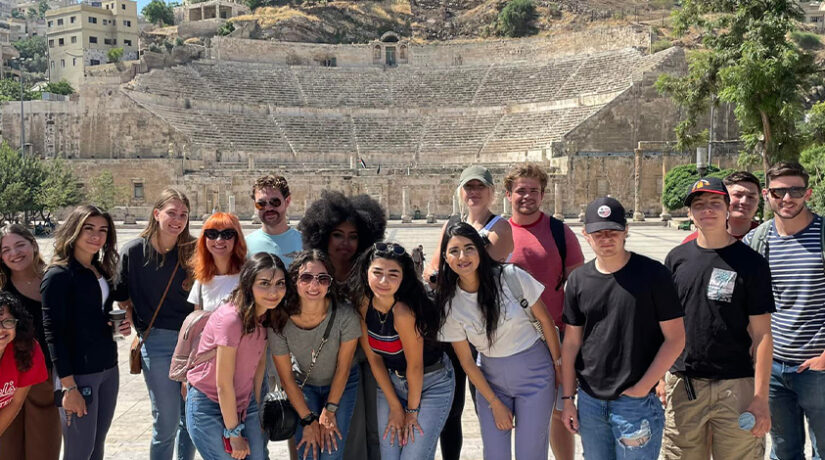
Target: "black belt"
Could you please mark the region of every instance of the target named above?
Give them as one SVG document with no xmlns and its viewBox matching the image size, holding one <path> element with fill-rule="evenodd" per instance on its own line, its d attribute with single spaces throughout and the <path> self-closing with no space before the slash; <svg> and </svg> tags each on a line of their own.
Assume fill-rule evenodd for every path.
<svg viewBox="0 0 825 460">
<path fill-rule="evenodd" d="M 423 374 L 427 374 L 444 368 L 444 364 L 441 358 L 437 362 L 431 365 L 427 366 L 423 369 Z M 401 373 L 398 369 L 388 369 L 393 373 L 399 378 L 406 379 L 406 375 Z"/>
</svg>

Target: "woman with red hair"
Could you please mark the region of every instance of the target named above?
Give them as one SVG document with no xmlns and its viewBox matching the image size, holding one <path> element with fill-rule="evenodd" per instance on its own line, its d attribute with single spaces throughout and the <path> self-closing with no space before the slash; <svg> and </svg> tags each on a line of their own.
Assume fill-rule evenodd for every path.
<svg viewBox="0 0 825 460">
<path fill-rule="evenodd" d="M 204 222 L 202 232 L 196 243 L 196 249 L 191 261 L 191 265 L 195 280 L 189 295 L 188 301 L 198 309 L 213 311 L 227 300 L 234 289 L 238 286 L 240 270 L 246 259 L 247 249 L 239 220 L 234 214 L 219 212 L 212 215 Z"/>
</svg>

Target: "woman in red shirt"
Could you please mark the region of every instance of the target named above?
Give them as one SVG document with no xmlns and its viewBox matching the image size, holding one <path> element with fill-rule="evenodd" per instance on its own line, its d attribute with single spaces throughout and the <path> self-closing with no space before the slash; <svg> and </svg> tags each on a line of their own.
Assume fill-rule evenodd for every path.
<svg viewBox="0 0 825 460">
<path fill-rule="evenodd" d="M 44 356 L 34 337 L 34 329 L 31 317 L 15 296 L 5 292 L 0 291 L 0 435 L 4 432 L 15 418 L 27 396 L 31 386 L 45 381 L 47 377 Z"/>
</svg>

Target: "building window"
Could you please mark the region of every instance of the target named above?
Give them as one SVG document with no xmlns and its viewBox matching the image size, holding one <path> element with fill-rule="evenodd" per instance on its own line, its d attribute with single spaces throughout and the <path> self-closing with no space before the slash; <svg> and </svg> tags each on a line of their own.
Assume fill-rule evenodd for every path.
<svg viewBox="0 0 825 460">
<path fill-rule="evenodd" d="M 58 46 L 64 46 L 65 42 L 64 43 L 64 38 L 59 38 L 58 41 Z"/>
<path fill-rule="evenodd" d="M 71 43 L 73 44 L 77 43 L 77 38 L 76 36 L 72 36 L 71 39 Z"/>
<path fill-rule="evenodd" d="M 123 22 L 125 27 L 131 27 L 131 21 L 129 20 L 124 20 Z"/>
<path fill-rule="evenodd" d="M 127 46 L 132 46 L 132 42 L 131 40 L 127 40 L 125 39 L 124 41 L 124 45 Z"/>
<path fill-rule="evenodd" d="M 71 16 L 70 19 L 70 23 L 73 23 L 71 24 L 75 23 L 76 18 L 75 16 Z"/>
<path fill-rule="evenodd" d="M 65 68 L 65 59 L 61 59 L 61 68 Z"/>
<path fill-rule="evenodd" d="M 75 67 L 76 65 L 77 59 L 75 56 L 73 59 L 72 66 Z"/>
<path fill-rule="evenodd" d="M 57 26 L 62 26 L 64 24 L 64 20 L 61 18 L 62 19 L 57 19 Z"/>
<path fill-rule="evenodd" d="M 48 21 L 47 27 L 49 28 L 53 27 L 53 21 Z"/>
<path fill-rule="evenodd" d="M 90 44 L 94 44 L 98 43 L 97 37 L 91 36 L 89 38 L 89 42 Z"/>
<path fill-rule="evenodd" d="M 49 43 L 49 47 L 52 48 L 54 47 L 54 41 L 55 40 L 51 39 L 47 42 Z"/>
<path fill-rule="evenodd" d="M 141 182 L 133 182 L 133 200 L 138 201 L 143 201 L 144 199 L 144 190 L 143 183 Z"/>
<path fill-rule="evenodd" d="M 100 61 L 95 59 L 91 59 L 90 62 L 90 66 L 95 66 L 100 65 Z"/>
<path fill-rule="evenodd" d="M 124 10 L 126 9 L 126 5 L 125 4 L 121 4 L 121 9 Z"/>
<path fill-rule="evenodd" d="M 90 16 L 89 15 L 88 22 L 93 24 L 97 24 L 97 18 L 95 17 Z"/>
<path fill-rule="evenodd" d="M 336 67 L 337 65 L 337 61 L 336 57 L 326 57 L 321 63 L 322 66 L 327 67 Z"/>
<path fill-rule="evenodd" d="M 52 61 L 54 60 L 50 61 L 50 65 L 53 70 L 54 68 L 54 61 Z"/>
<path fill-rule="evenodd" d="M 117 40 L 116 39 L 112 39 L 104 38 L 104 44 L 107 45 L 111 45 L 113 46 L 117 44 Z"/>
</svg>

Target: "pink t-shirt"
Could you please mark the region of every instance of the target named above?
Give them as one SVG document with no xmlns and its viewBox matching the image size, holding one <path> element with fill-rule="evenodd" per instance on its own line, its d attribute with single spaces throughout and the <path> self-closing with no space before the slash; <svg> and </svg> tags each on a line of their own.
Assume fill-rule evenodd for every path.
<svg viewBox="0 0 825 460">
<path fill-rule="evenodd" d="M 514 245 L 514 250 L 509 261 L 524 269 L 545 286 L 541 298 L 558 327 L 563 330 L 565 324 L 561 320 L 564 301 L 564 288 L 555 289 L 562 276 L 561 261 L 558 249 L 555 244 L 550 227 L 549 217 L 542 212 L 540 217 L 535 223 L 525 226 L 520 226 L 510 219 Z M 568 268 L 584 263 L 584 257 L 579 243 L 573 231 L 565 225 L 566 255 L 565 264 Z"/>
<path fill-rule="evenodd" d="M 32 350 L 32 365 L 30 369 L 25 372 L 19 373 L 14 355 L 14 342 L 9 343 L 6 347 L 0 360 L 0 410 L 10 404 L 17 389 L 26 387 L 43 382 L 49 377 L 46 369 L 44 356 L 40 346 L 36 341 Z"/>
<path fill-rule="evenodd" d="M 254 332 L 242 335 L 243 330 L 242 321 L 233 304 L 227 303 L 217 308 L 210 316 L 201 336 L 198 348 L 198 354 L 205 352 L 220 346 L 236 348 L 236 356 L 234 382 L 237 409 L 238 413 L 245 413 L 253 393 L 255 372 L 266 347 L 267 336 L 265 330 L 261 325 L 257 325 Z M 218 402 L 216 357 L 193 367 L 187 374 L 187 381 L 213 401 Z"/>
</svg>

